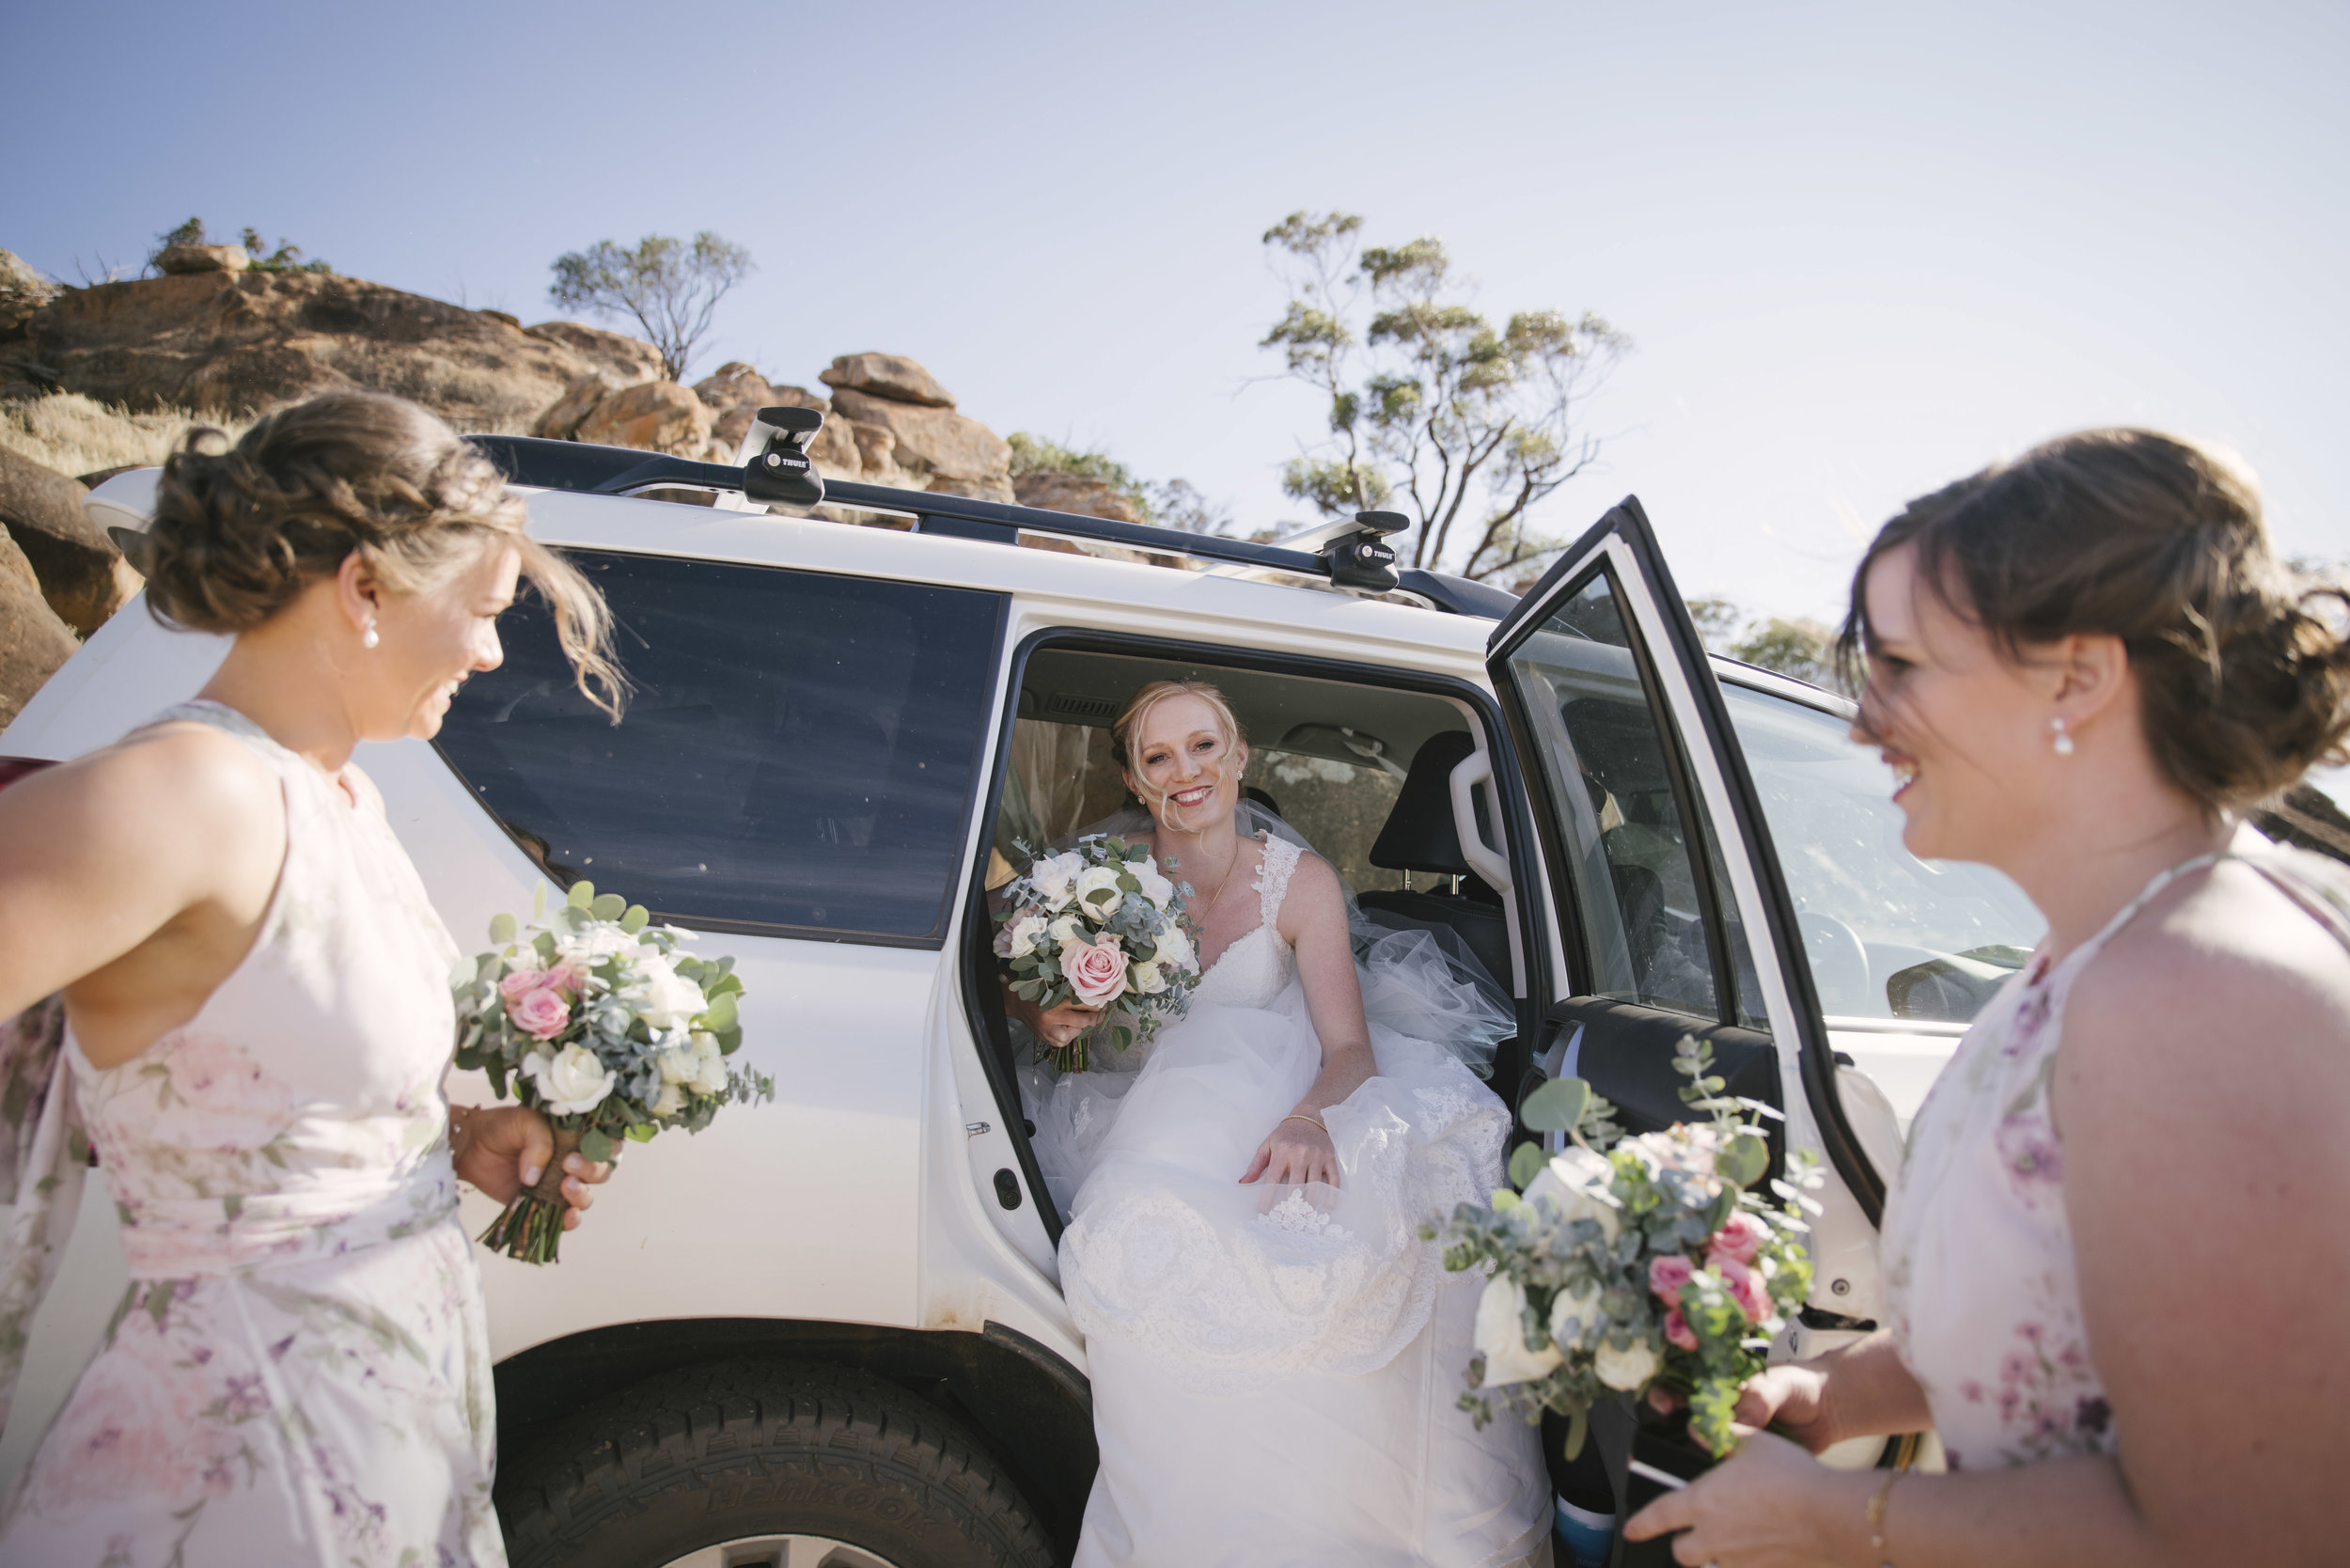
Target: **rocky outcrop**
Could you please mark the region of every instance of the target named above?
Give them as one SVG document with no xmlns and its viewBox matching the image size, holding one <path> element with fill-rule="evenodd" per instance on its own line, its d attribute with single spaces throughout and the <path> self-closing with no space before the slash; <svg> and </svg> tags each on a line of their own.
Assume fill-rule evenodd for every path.
<svg viewBox="0 0 2350 1568">
<path fill-rule="evenodd" d="M 48 281 L 10 251 L 0 250 L 0 341 L 17 334 L 38 310 L 63 291 L 60 286 Z"/>
<path fill-rule="evenodd" d="M 890 454 L 898 469 L 917 488 L 1010 502 L 1014 499 L 1010 475 L 1010 446 L 986 426 L 946 406 L 901 401 L 841 386 L 832 398 L 836 411 L 861 426 L 872 426 L 888 432 L 895 442 Z M 874 356 L 843 356 L 850 360 Z"/>
<path fill-rule="evenodd" d="M 531 435 L 564 440 L 576 439 L 580 426 L 614 390 L 602 374 L 591 372 L 575 379 L 557 400 L 538 416 L 530 428 Z"/>
<path fill-rule="evenodd" d="M 1128 495 L 1104 480 L 1068 473 L 1043 472 L 1020 475 L 1011 480 L 1016 498 L 1021 505 L 1080 515 L 1140 524 L 1150 521 Z"/>
<path fill-rule="evenodd" d="M 249 254 L 239 244 L 180 243 L 167 246 L 154 256 L 153 264 L 157 271 L 166 275 L 181 275 L 212 273 L 239 274 L 247 271 L 251 263 Z"/>
<path fill-rule="evenodd" d="M 713 419 L 711 411 L 691 390 L 673 382 L 650 382 L 608 395 L 579 424 L 576 437 L 583 442 L 629 447 L 700 460 L 710 446 Z"/>
<path fill-rule="evenodd" d="M 7 448 L 0 448 L 0 519 L 38 582 L 39 590 L 56 618 L 85 635 L 101 625 L 141 586 L 142 580 L 108 537 L 82 510 L 85 487 L 75 479 L 55 472 Z"/>
<path fill-rule="evenodd" d="M 665 368 L 659 351 L 647 341 L 621 334 L 569 321 L 553 321 L 522 329 L 526 336 L 565 350 L 586 361 L 615 390 L 664 378 Z M 480 313 L 510 323 L 515 319 L 499 312 Z"/>
<path fill-rule="evenodd" d="M 822 383 L 836 389 L 847 389 L 893 401 L 936 407 L 953 408 L 956 400 L 920 364 L 903 356 L 874 352 L 839 356 L 818 377 Z"/>
<path fill-rule="evenodd" d="M 323 274 L 210 272 L 66 289 L 32 313 L 10 340 L 0 335 L 0 358 L 34 361 L 64 389 L 135 410 L 180 407 L 243 416 L 331 387 L 358 385 L 413 398 L 466 429 L 524 429 L 585 375 L 618 379 L 622 365 L 642 366 L 650 347 L 617 348 L 634 340 L 565 322 L 525 332 L 489 315 L 353 278 Z"/>
<path fill-rule="evenodd" d="M 9 724 L 35 692 L 77 650 L 75 637 L 45 603 L 27 559 L 4 527 L 0 527 L 0 728 Z"/>
<path fill-rule="evenodd" d="M 713 412 L 713 461 L 730 463 L 761 407 L 792 406 L 814 409 L 829 416 L 811 447 L 811 454 L 828 477 L 854 478 L 861 475 L 854 440 L 832 416 L 831 400 L 799 386 L 772 384 L 746 362 L 728 362 L 695 386 L 694 392 Z"/>
</svg>

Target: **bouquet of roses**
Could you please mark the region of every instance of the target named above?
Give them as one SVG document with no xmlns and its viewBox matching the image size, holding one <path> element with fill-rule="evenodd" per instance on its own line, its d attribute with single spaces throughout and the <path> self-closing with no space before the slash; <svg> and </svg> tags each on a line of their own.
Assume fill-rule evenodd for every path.
<svg viewBox="0 0 2350 1568">
<path fill-rule="evenodd" d="M 1545 1408 L 1568 1418 L 1567 1458 L 1580 1452 L 1591 1406 L 1614 1391 L 1674 1395 L 1688 1407 L 1690 1435 L 1717 1456 L 1731 1447 L 1731 1419 L 1742 1386 L 1763 1368 L 1772 1339 L 1808 1296 L 1811 1275 L 1799 1209 L 1818 1209 L 1788 1181 L 1770 1182 L 1776 1203 L 1753 1190 L 1768 1169 L 1768 1148 L 1752 1115 L 1778 1115 L 1773 1107 L 1723 1096 L 1724 1079 L 1711 1074 L 1711 1048 L 1685 1036 L 1674 1064 L 1693 1081 L 1681 1097 L 1708 1120 L 1628 1137 L 1582 1079 L 1554 1079 L 1528 1096 L 1520 1113 L 1529 1129 L 1566 1133 L 1570 1145 L 1553 1157 L 1528 1143 L 1510 1162 L 1514 1190 L 1496 1191 L 1489 1207 L 1461 1204 L 1444 1231 L 1448 1269 L 1484 1266 L 1492 1275 L 1479 1306 L 1465 1408 L 1482 1425 L 1499 1405 L 1537 1422 Z M 1808 1161 L 1795 1171 L 1798 1184 L 1812 1180 Z"/>
<path fill-rule="evenodd" d="M 1114 1010 L 1106 1025 L 1120 1049 L 1151 1036 L 1164 1021 L 1183 1013 L 1201 971 L 1178 888 L 1161 870 L 1146 846 L 1106 834 L 1087 839 L 1058 855 L 1030 856 L 1027 871 L 1006 886 L 995 945 L 1014 994 L 1046 1010 L 1068 1003 Z M 1083 1072 L 1087 1064 L 1087 1036 L 1080 1036 L 1065 1046 L 1046 1048 L 1045 1056 L 1058 1072 Z"/>
<path fill-rule="evenodd" d="M 583 881 L 572 886 L 566 903 L 549 915 L 541 885 L 527 929 L 505 913 L 490 922 L 495 950 L 459 964 L 452 977 L 460 1026 L 457 1065 L 485 1071 L 497 1096 L 537 1106 L 554 1127 L 555 1152 L 537 1185 L 516 1196 L 480 1239 L 491 1247 L 536 1264 L 556 1261 L 561 1233 L 563 1158 L 574 1151 L 598 1163 L 614 1158 L 622 1137 L 641 1142 L 668 1128 L 700 1131 L 728 1102 L 773 1098 L 772 1080 L 725 1062 L 742 1043 L 737 1011 L 743 987 L 728 957 L 703 961 L 677 950 L 694 933 L 650 924 L 648 912 Z"/>
</svg>

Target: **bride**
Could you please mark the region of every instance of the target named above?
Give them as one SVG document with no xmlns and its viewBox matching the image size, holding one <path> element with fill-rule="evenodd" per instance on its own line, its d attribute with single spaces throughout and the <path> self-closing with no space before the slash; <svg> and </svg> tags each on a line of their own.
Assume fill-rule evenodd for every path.
<svg viewBox="0 0 2350 1568">
<path fill-rule="evenodd" d="M 1064 1292 L 1089 1345 L 1101 1464 L 1089 1501 L 1074 1568 L 1330 1563 L 1487 1567 L 1537 1560 L 1549 1517 L 1549 1488 L 1533 1431 L 1505 1420 L 1478 1431 L 1458 1408 L 1480 1279 L 1448 1274 L 1418 1225 L 1498 1186 L 1510 1114 L 1456 1056 L 1512 1032 L 1498 1008 L 1448 968 L 1423 932 L 1372 939 L 1358 968 L 1344 882 L 1281 823 L 1239 795 L 1248 748 L 1230 707 L 1212 685 L 1157 681 L 1137 692 L 1112 729 L 1125 784 L 1148 809 L 1098 826 L 1143 842 L 1188 892 L 1204 972 L 1187 1013 L 1123 1058 L 1095 1046 L 1096 1070 L 1056 1077 L 1026 1068 L 1023 1088 L 1048 1187 L 1069 1219 L 1058 1251 Z M 1075 1005 L 1042 1011 L 1012 996 L 1010 1010 L 1048 1045 L 1065 1044 L 1102 1017 Z"/>
</svg>

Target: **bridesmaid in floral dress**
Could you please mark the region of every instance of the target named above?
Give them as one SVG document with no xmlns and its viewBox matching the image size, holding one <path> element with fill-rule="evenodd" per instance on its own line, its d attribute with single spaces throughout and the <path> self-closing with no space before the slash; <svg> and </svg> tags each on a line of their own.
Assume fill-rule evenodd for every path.
<svg viewBox="0 0 2350 1568">
<path fill-rule="evenodd" d="M 17 1208 L 0 1251 L 0 1414 L 91 1147 L 120 1212 L 131 1285 L 111 1329 L 0 1513 L 0 1561 L 73 1568 L 503 1563 L 493 1509 L 494 1396 L 478 1278 L 456 1211 L 458 1178 L 502 1200 L 536 1179 L 554 1146 L 544 1119 L 522 1107 L 451 1111 L 441 1090 L 455 1038 L 447 975 L 458 954 L 352 755 L 356 741 L 433 736 L 460 682 L 501 659 L 494 625 L 524 574 L 551 601 L 584 688 L 611 707 L 619 681 L 603 652 L 609 619 L 590 586 L 523 532 L 524 510 L 494 468 L 425 410 L 373 394 L 333 393 L 266 417 L 226 452 L 196 440 L 167 463 L 149 544 L 148 606 L 167 623 L 236 636 L 202 694 L 111 746 L 0 792 L 0 1176 Z M 564 1187 L 573 1226 L 606 1171 L 572 1156 Z"/>
<path fill-rule="evenodd" d="M 1673 1531 L 1678 1560 L 1733 1568 L 2329 1562 L 2345 1560 L 2338 1472 L 2350 1438 L 2350 877 L 2337 862 L 2267 843 L 2237 815 L 2343 751 L 2350 698 L 2343 593 L 2297 585 L 2271 559 L 2254 481 L 2230 457 L 2157 433 L 2100 430 L 2060 439 L 1914 503 L 1878 535 L 1858 570 L 1844 649 L 1865 649 L 1867 681 L 1856 736 L 1884 750 L 1915 855 L 1991 864 L 2014 878 L 2049 920 L 2043 947 L 1978 1018 L 1917 1117 L 1881 1231 L 1888 1326 L 1839 1354 L 1772 1369 L 1747 1388 L 1741 1419 L 1777 1422 L 1815 1451 L 1842 1437 L 1935 1430 L 1952 1473 L 1832 1472 L 1778 1435 L 1750 1435 L 1731 1460 L 1630 1521 L 1634 1540 Z"/>
</svg>

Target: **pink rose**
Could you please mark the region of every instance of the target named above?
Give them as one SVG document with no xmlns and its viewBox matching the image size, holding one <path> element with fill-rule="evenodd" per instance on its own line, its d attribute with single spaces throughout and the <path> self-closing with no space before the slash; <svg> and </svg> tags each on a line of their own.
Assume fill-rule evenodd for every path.
<svg viewBox="0 0 2350 1568">
<path fill-rule="evenodd" d="M 1126 988 L 1128 959 L 1115 937 L 1105 934 L 1096 943 L 1087 944 L 1072 941 L 1062 945 L 1061 968 L 1080 1002 L 1089 1007 L 1101 1007 L 1121 995 Z"/>
<path fill-rule="evenodd" d="M 543 987 L 544 978 L 540 971 L 526 969 L 517 969 L 505 976 L 498 983 L 499 993 L 506 1001 L 512 1002 L 530 991 Z"/>
<path fill-rule="evenodd" d="M 1731 1258 L 1713 1259 L 1714 1270 L 1722 1280 L 1727 1293 L 1749 1322 L 1759 1324 L 1773 1316 L 1773 1309 L 1763 1278 L 1758 1272 L 1747 1264 Z"/>
<path fill-rule="evenodd" d="M 560 1032 L 570 1021 L 570 1006 L 556 990 L 542 987 L 531 990 L 506 1002 L 508 1014 L 515 1027 L 536 1039 L 546 1040 Z"/>
<path fill-rule="evenodd" d="M 1740 1211 L 1734 1213 L 1706 1246 L 1709 1261 L 1718 1262 L 1726 1258 L 1743 1264 L 1751 1264 L 1768 1237 L 1767 1229 L 1762 1221 L 1747 1212 Z"/>
<path fill-rule="evenodd" d="M 1653 1259 L 1649 1273 L 1650 1287 L 1658 1299 L 1669 1306 L 1678 1304 L 1681 1288 L 1695 1276 L 1695 1265 L 1684 1255 L 1666 1255 Z"/>
<path fill-rule="evenodd" d="M 575 998 L 585 988 L 585 974 L 569 960 L 557 964 L 546 973 L 544 986 L 563 994 L 567 998 Z"/>
<path fill-rule="evenodd" d="M 1668 1343 L 1685 1351 L 1696 1351 L 1699 1347 L 1699 1339 L 1689 1325 L 1682 1308 L 1676 1307 L 1668 1311 L 1665 1319 L 1664 1332 Z"/>
</svg>

